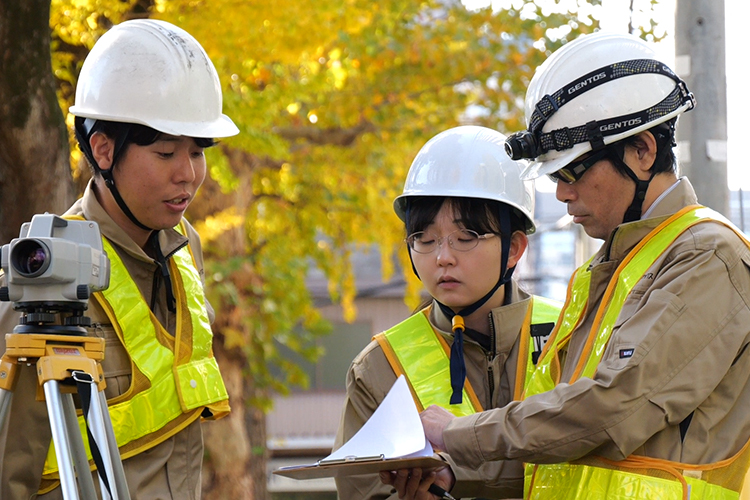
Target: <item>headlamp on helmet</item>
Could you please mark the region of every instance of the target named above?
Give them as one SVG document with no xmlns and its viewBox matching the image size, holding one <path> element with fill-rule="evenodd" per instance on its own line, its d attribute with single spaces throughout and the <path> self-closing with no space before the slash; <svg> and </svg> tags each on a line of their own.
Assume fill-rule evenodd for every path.
<svg viewBox="0 0 750 500">
<path fill-rule="evenodd" d="M 535 135 L 527 130 L 511 134 L 506 140 L 505 145 L 505 151 L 512 160 L 532 159 L 542 154 L 538 141 Z"/>
</svg>

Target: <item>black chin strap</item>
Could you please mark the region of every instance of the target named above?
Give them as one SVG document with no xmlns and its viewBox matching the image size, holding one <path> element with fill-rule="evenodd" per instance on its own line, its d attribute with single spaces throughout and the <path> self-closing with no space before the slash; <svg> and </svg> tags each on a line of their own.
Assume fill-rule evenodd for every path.
<svg viewBox="0 0 750 500">
<path fill-rule="evenodd" d="M 624 161 L 618 151 L 614 150 L 609 156 L 610 160 L 614 162 L 618 167 L 621 170 L 633 180 L 636 185 L 634 196 L 630 205 L 626 211 L 622 223 L 626 223 L 640 220 L 642 213 L 642 209 L 643 205 L 649 185 L 654 176 L 653 165 L 649 178 L 645 180 L 640 179 Z"/>
<path fill-rule="evenodd" d="M 640 220 L 642 213 L 642 208 L 650 182 L 653 178 L 653 170 L 648 180 L 640 180 L 630 168 L 625 167 L 626 172 L 636 184 L 636 188 L 634 197 L 624 216 L 623 223 L 625 223 Z"/>
<path fill-rule="evenodd" d="M 617 147 L 617 143 L 609 146 L 611 154 L 608 155 L 609 159 L 613 162 L 635 182 L 636 186 L 634 197 L 623 218 L 623 224 L 641 219 L 643 205 L 649 185 L 655 174 L 654 166 L 663 162 L 669 150 L 677 145 L 674 138 L 675 130 L 675 120 L 670 120 L 651 129 L 657 143 L 657 154 L 650 170 L 650 177 L 646 180 L 641 180 L 624 161 L 624 146 Z"/>
<path fill-rule="evenodd" d="M 113 173 L 114 163 L 108 170 L 99 169 L 102 176 L 105 181 L 105 184 L 113 196 L 118 206 L 128 218 L 132 222 L 140 228 L 149 231 L 156 233 L 156 230 L 145 225 L 139 221 L 131 211 L 121 196 L 115 184 Z"/>
<path fill-rule="evenodd" d="M 464 333 L 484 347 L 484 343 L 480 339 L 484 337 L 478 332 L 466 328 L 464 318 L 476 311 L 480 307 L 496 292 L 499 287 L 509 282 L 515 267 L 508 270 L 505 278 L 501 278 L 487 295 L 475 303 L 457 313 L 439 301 L 435 300 L 443 313 L 451 322 L 454 338 L 451 346 L 450 357 L 450 372 L 452 393 L 449 404 L 461 404 L 463 399 L 463 389 L 467 371 L 463 351 L 463 339 Z M 510 299 L 510 288 L 506 288 L 504 298 L 507 303 Z"/>
</svg>

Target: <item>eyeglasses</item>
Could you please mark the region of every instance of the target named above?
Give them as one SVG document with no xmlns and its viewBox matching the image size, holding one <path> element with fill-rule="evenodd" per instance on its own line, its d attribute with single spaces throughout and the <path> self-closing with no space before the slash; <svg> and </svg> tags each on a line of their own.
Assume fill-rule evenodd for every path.
<svg viewBox="0 0 750 500">
<path fill-rule="evenodd" d="M 571 184 L 579 180 L 585 173 L 589 169 L 595 164 L 605 158 L 608 154 L 608 149 L 603 149 L 581 160 L 572 162 L 564 167 L 548 175 L 551 180 L 556 183 L 560 180 L 565 183 Z"/>
<path fill-rule="evenodd" d="M 413 233 L 406 238 L 406 242 L 411 249 L 420 254 L 428 254 L 433 252 L 442 246 L 443 241 L 447 240 L 450 247 L 457 251 L 465 252 L 471 250 L 477 246 L 480 240 L 487 239 L 497 235 L 494 233 L 489 233 L 481 235 L 472 230 L 466 229 L 459 229 L 443 237 L 437 237 L 431 233 L 422 231 Z"/>
</svg>

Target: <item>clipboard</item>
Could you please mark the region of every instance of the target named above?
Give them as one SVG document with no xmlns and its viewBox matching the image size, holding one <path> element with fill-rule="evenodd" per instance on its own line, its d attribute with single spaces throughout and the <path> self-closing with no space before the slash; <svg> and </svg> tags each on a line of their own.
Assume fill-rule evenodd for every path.
<svg viewBox="0 0 750 500">
<path fill-rule="evenodd" d="M 358 475 L 377 473 L 383 470 L 394 470 L 412 468 L 434 469 L 443 467 L 448 464 L 434 453 L 433 449 L 426 437 L 416 406 L 405 378 L 401 375 L 370 418 L 350 440 L 325 458 L 311 464 L 282 467 L 273 471 L 274 474 L 295 479 L 309 479 Z"/>
<path fill-rule="evenodd" d="M 449 465 L 437 456 L 424 456 L 408 458 L 395 458 L 387 459 L 381 455 L 368 457 L 347 457 L 343 459 L 327 460 L 321 460 L 312 464 L 282 467 L 273 471 L 273 474 L 300 480 L 330 477 L 341 477 L 377 473 L 383 470 L 395 470 L 409 468 L 436 469 Z"/>
</svg>

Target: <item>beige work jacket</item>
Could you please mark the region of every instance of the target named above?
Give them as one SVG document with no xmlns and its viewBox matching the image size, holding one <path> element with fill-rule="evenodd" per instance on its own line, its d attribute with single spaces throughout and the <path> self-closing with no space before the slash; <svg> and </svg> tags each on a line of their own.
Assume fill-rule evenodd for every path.
<svg viewBox="0 0 750 500">
<path fill-rule="evenodd" d="M 22 367 L 8 420 L 9 425 L 0 437 L 0 500 L 28 499 L 40 488 L 43 466 L 51 438 L 45 403 L 35 400 L 37 380 L 33 368 Z M 195 421 L 183 430 L 147 451 L 123 461 L 128 486 L 132 498 L 155 498 L 180 500 L 200 498 L 203 443 L 198 409 Z M 98 223 L 102 234 L 110 240 L 124 264 L 159 321 L 171 334 L 175 333 L 176 314 L 168 312 L 165 289 L 156 262 L 125 234 L 120 229 L 99 204 L 89 183 L 83 196 L 67 211 L 65 215 L 79 215 Z M 124 393 L 130 387 L 131 359 L 104 313 L 92 299 L 86 314 L 92 319 L 91 335 L 105 338 L 105 358 L 102 364 L 107 384 L 105 393 L 108 399 Z M 165 256 L 171 255 L 189 241 L 201 276 L 204 272 L 200 239 L 191 225 L 187 224 L 187 238 L 172 230 L 161 231 L 160 240 L 162 250 Z M 12 310 L 10 303 L 0 303 L 0 328 L 4 334 L 11 331 L 18 322 L 19 313 Z M 37 497 L 41 500 L 62 499 L 61 488 L 57 487 L 47 494 Z M 5 351 L 5 337 L 0 335 L 0 348 Z M 214 319 L 213 309 L 207 304 L 210 320 Z M 98 491 L 98 482 L 95 478 L 95 485 Z"/>
<path fill-rule="evenodd" d="M 464 336 L 464 354 L 467 371 L 467 377 L 484 408 L 497 408 L 506 405 L 512 398 L 518 354 L 518 339 L 527 310 L 531 303 L 530 296 L 519 288 L 513 280 L 511 304 L 491 310 L 491 317 L 496 333 L 493 353 L 484 350 L 479 344 Z M 334 447 L 335 450 L 351 438 L 371 416 L 395 382 L 396 377 L 381 348 L 374 340 L 354 359 L 347 375 L 347 395 Z M 457 481 L 451 493 L 456 497 L 521 498 L 523 491 L 523 468 L 521 463 L 513 461 L 503 461 L 484 464 L 476 471 L 457 466 L 449 455 L 443 454 L 443 458 L 451 465 Z M 381 483 L 377 475 L 336 478 L 339 499 L 346 500 L 397 499 L 397 495 L 391 492 L 392 488 Z M 429 318 L 430 322 L 450 345 L 453 339 L 449 321 L 435 304 Z"/>
<path fill-rule="evenodd" d="M 620 225 L 604 243 L 591 265 L 591 282 L 585 318 L 573 333 L 562 369 L 561 382 L 554 390 L 491 411 L 453 420 L 443 433 L 447 449 L 456 462 L 475 469 L 495 460 L 514 459 L 537 463 L 566 462 L 592 453 L 615 461 L 632 454 L 695 464 L 706 464 L 730 458 L 750 439 L 750 287 L 750 251 L 731 230 L 717 223 L 700 223 L 681 235 L 641 278 L 625 301 L 595 376 L 568 383 L 604 291 L 617 265 L 648 232 L 681 208 L 696 203 L 695 191 L 685 177 L 654 205 L 648 219 Z M 681 438 L 680 423 L 691 417 L 685 436 Z"/>
</svg>

